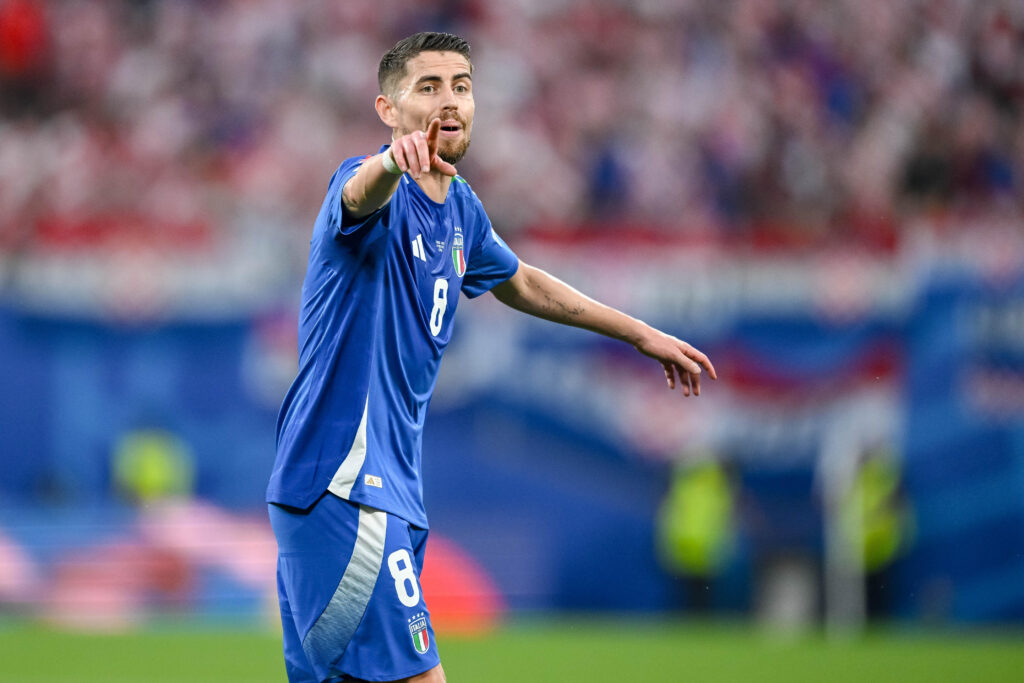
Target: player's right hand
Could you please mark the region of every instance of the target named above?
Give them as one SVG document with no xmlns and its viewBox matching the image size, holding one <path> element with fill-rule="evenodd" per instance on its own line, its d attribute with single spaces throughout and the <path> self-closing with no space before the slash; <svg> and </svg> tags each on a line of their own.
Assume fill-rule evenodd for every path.
<svg viewBox="0 0 1024 683">
<path fill-rule="evenodd" d="M 395 139 L 391 146 L 391 153 L 396 164 L 403 172 L 407 172 L 415 179 L 434 170 L 448 176 L 455 176 L 457 172 L 454 166 L 440 158 L 437 153 L 439 142 L 439 134 L 441 122 L 440 118 L 435 118 L 430 123 L 426 131 L 416 131 Z"/>
</svg>

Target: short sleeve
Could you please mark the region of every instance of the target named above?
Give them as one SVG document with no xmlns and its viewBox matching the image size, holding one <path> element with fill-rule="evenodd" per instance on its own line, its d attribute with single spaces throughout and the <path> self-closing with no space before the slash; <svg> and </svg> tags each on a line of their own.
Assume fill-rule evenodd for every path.
<svg viewBox="0 0 1024 683">
<path fill-rule="evenodd" d="M 386 210 L 387 204 L 376 211 L 364 217 L 358 218 L 352 217 L 344 207 L 342 200 L 342 190 L 347 183 L 355 174 L 363 163 L 372 156 L 368 155 L 361 157 L 354 157 L 346 160 L 339 166 L 330 182 L 322 211 L 322 213 L 335 235 L 351 235 L 357 232 L 364 226 L 374 223 L 381 213 Z"/>
<path fill-rule="evenodd" d="M 484 214 L 480 238 L 471 251 L 461 289 L 470 298 L 474 298 L 484 293 L 513 276 L 519 267 L 519 258 L 498 235 Z"/>
</svg>

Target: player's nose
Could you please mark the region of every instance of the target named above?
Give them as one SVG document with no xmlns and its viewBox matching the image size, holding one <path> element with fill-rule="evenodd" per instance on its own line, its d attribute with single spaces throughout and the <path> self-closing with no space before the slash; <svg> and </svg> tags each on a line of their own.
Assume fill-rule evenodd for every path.
<svg viewBox="0 0 1024 683">
<path fill-rule="evenodd" d="M 458 109 L 458 101 L 455 95 L 454 90 L 450 87 L 446 87 L 442 89 L 441 98 L 441 105 L 442 111 L 454 111 Z"/>
</svg>

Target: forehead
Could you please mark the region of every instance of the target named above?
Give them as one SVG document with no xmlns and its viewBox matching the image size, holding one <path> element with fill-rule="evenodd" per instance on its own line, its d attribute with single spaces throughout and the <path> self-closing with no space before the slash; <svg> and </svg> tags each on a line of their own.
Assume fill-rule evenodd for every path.
<svg viewBox="0 0 1024 683">
<path fill-rule="evenodd" d="M 406 63 L 406 74 L 402 81 L 413 82 L 424 76 L 437 76 L 446 80 L 458 74 L 471 72 L 470 62 L 462 55 L 457 52 L 445 51 L 426 51 L 418 54 Z"/>
</svg>

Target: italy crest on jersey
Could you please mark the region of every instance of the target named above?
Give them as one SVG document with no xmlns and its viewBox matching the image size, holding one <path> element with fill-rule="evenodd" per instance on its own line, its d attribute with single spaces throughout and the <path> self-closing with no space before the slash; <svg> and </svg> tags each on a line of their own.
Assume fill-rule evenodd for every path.
<svg viewBox="0 0 1024 683">
<path fill-rule="evenodd" d="M 429 635 L 428 635 L 426 618 L 421 613 L 416 615 L 409 625 L 413 646 L 417 653 L 424 654 L 429 650 Z"/>
<path fill-rule="evenodd" d="M 466 262 L 464 252 L 464 242 L 462 232 L 455 232 L 452 250 L 452 257 L 456 275 L 461 278 L 465 274 L 466 268 Z"/>
</svg>

